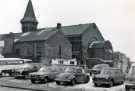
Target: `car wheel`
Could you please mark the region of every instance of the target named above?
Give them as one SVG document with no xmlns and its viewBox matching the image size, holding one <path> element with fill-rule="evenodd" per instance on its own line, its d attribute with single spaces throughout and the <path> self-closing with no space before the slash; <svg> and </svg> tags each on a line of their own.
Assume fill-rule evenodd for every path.
<svg viewBox="0 0 135 91">
<path fill-rule="evenodd" d="M 45 77 L 43 81 L 43 83 L 47 83 L 48 81 L 48 77 Z"/>
<path fill-rule="evenodd" d="M 3 77 L 7 75 L 6 74 L 5 72 L 1 72 L 1 76 Z"/>
<path fill-rule="evenodd" d="M 112 87 L 114 83 L 113 83 L 112 79 L 109 84 L 109 87 Z"/>
<path fill-rule="evenodd" d="M 121 81 L 120 84 L 123 84 L 124 82 L 125 81 Z"/>
<path fill-rule="evenodd" d="M 55 84 L 60 85 L 60 82 L 58 81 L 55 82 L 57 83 Z"/>
<path fill-rule="evenodd" d="M 37 82 L 35 80 L 31 79 L 31 83 L 35 84 Z"/>
<path fill-rule="evenodd" d="M 85 84 L 86 83 L 88 83 L 90 79 L 88 75 L 86 78 Z"/>
<path fill-rule="evenodd" d="M 74 86 L 76 84 L 75 79 L 72 79 L 71 81 L 71 85 Z"/>
<path fill-rule="evenodd" d="M 96 83 L 94 83 L 94 86 L 96 87 L 100 86 Z"/>
</svg>

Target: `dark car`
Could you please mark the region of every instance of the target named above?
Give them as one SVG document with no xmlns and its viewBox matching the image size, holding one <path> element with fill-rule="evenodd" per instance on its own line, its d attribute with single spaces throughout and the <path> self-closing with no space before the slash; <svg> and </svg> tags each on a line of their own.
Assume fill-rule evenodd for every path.
<svg viewBox="0 0 135 91">
<path fill-rule="evenodd" d="M 101 74 L 96 75 L 93 77 L 93 81 L 95 86 L 99 86 L 104 85 L 104 84 L 109 86 L 110 87 L 111 87 L 115 84 L 122 84 L 124 81 L 124 76 L 121 70 L 117 68 L 107 68 L 103 69 L 100 73 Z"/>
<path fill-rule="evenodd" d="M 131 66 L 131 67 L 128 74 L 127 73 L 125 84 L 126 91 L 135 91 L 135 65 L 133 66 Z"/>
<path fill-rule="evenodd" d="M 37 72 L 31 73 L 30 75 L 30 79 L 32 83 L 41 82 L 41 83 L 45 83 L 50 81 L 54 81 L 57 75 L 63 72 L 64 72 L 64 68 L 56 66 L 57 67 L 53 66 L 48 66 L 44 67 L 40 68 L 41 69 Z"/>
<path fill-rule="evenodd" d="M 38 69 L 37 67 L 30 64 L 25 64 L 20 68 L 15 70 L 14 73 L 14 77 L 17 79 L 25 79 L 29 78 L 29 73 L 35 72 L 39 70 Z"/>
<path fill-rule="evenodd" d="M 66 68 L 65 72 L 58 75 L 55 80 L 56 80 L 56 84 L 59 85 L 61 85 L 64 84 L 62 85 L 66 84 L 75 85 L 77 83 L 85 83 L 89 82 L 89 76 L 86 72 L 85 74 L 84 68 L 83 70 L 81 67 L 70 67 Z"/>
</svg>

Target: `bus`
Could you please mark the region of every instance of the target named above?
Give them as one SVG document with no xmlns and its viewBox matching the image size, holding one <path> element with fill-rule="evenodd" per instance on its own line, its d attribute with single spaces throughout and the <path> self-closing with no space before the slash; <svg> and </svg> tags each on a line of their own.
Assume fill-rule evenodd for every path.
<svg viewBox="0 0 135 91">
<path fill-rule="evenodd" d="M 24 64 L 31 63 L 32 63 L 32 60 L 28 59 L 14 58 L 0 58 L 0 76 L 3 76 L 3 74 L 13 75 L 11 74 L 17 69 L 21 68 Z"/>
</svg>

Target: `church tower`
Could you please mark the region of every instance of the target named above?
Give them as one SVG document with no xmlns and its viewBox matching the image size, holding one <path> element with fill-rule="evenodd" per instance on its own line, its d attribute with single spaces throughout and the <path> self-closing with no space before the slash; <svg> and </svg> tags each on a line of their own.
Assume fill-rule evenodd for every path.
<svg viewBox="0 0 135 91">
<path fill-rule="evenodd" d="M 24 16 L 21 20 L 22 27 L 22 31 L 23 33 L 31 31 L 36 31 L 37 29 L 38 22 L 35 15 L 33 7 L 31 0 L 29 0 L 26 10 Z"/>
</svg>

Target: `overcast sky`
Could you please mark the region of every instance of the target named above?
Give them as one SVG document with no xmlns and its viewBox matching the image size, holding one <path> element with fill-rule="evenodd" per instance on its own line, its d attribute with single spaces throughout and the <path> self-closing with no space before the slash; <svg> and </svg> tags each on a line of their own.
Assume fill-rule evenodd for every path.
<svg viewBox="0 0 135 91">
<path fill-rule="evenodd" d="M 71 25 L 87 23 L 95 22 L 106 40 L 110 40 L 112 43 L 114 50 L 115 51 L 119 51 L 124 53 L 129 57 L 131 58 L 131 61 L 135 61 L 135 10 L 135 0 L 32 0 L 35 11 L 36 16 L 38 21 L 39 21 L 39 28 L 46 27 L 56 26 L 57 21 L 58 22 L 62 23 L 63 26 L 67 25 Z M 2 0 L 0 4 L 0 34 L 12 32 L 21 32 L 21 27 L 20 20 L 23 16 L 25 11 L 28 0 Z"/>
</svg>

